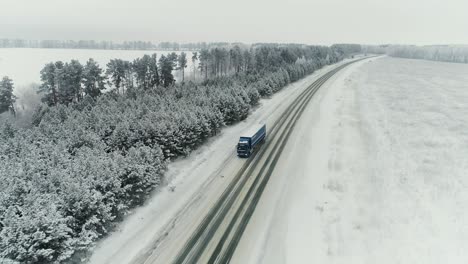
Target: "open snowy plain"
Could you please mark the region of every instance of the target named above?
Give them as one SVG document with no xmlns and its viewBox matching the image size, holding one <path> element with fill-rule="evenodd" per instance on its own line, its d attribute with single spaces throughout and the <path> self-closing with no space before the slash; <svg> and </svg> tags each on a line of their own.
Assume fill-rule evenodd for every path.
<svg viewBox="0 0 468 264">
<path fill-rule="evenodd" d="M 468 65 L 390 58 L 386 57 L 350 66 L 331 80 L 316 94 L 295 130 L 285 151 L 237 250 L 233 263 L 425 263 L 467 263 L 468 224 Z"/>
<path fill-rule="evenodd" d="M 391 58 L 384 57 L 369 59 L 350 65 L 330 79 L 314 96 L 295 128 L 265 191 L 235 253 L 231 263 L 468 263 L 465 247 L 468 243 L 468 177 L 468 65 Z M 161 190 L 144 206 L 136 210 L 112 235 L 100 242 L 90 263 L 138 263 L 149 256 L 153 263 L 164 263 L 165 256 L 176 254 L 190 234 L 189 227 L 199 222 L 245 160 L 236 158 L 234 147 L 239 134 L 254 124 L 265 122 L 269 126 L 285 108 L 305 87 L 334 66 L 330 66 L 285 88 L 270 99 L 262 100 L 261 105 L 247 120 L 223 130 L 219 136 L 184 159 L 171 163 L 168 175 L 169 185 Z"/>
</svg>

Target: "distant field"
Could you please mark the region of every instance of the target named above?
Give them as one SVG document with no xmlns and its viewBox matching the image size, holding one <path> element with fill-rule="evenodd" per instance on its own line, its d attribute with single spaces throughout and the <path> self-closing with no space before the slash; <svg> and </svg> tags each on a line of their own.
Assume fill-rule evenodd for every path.
<svg viewBox="0 0 468 264">
<path fill-rule="evenodd" d="M 158 53 L 158 56 L 170 53 L 172 51 L 128 50 L 100 50 L 78 49 L 44 49 L 22 48 L 0 48 L 0 77 L 7 76 L 13 79 L 15 86 L 15 95 L 19 96 L 18 106 L 27 108 L 31 101 L 36 101 L 34 88 L 34 84 L 40 84 L 40 71 L 46 63 L 60 60 L 65 62 L 74 59 L 79 60 L 83 65 L 90 57 L 99 63 L 104 70 L 108 62 L 112 59 L 117 58 L 131 61 L 146 54 Z M 186 74 L 192 71 L 192 64 L 191 60 L 192 52 L 187 52 L 188 65 L 186 70 Z M 175 73 L 176 79 L 179 73 Z"/>
<path fill-rule="evenodd" d="M 468 263 L 468 255 L 464 252 L 468 241 L 468 195 L 467 191 L 468 153 L 468 65 L 387 57 L 356 65 L 341 73 L 318 92 L 316 99 L 303 114 L 309 118 L 298 122 L 267 187 L 240 244 L 245 246 L 236 249 L 241 259 L 232 259 L 232 263 L 332 263 L 336 264 L 371 263 Z"/>
</svg>

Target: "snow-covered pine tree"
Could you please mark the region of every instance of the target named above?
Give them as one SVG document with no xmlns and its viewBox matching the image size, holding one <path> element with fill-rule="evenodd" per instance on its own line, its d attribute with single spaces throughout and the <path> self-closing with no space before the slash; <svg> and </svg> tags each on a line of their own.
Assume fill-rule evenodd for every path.
<svg viewBox="0 0 468 264">
<path fill-rule="evenodd" d="M 83 69 L 83 73 L 82 84 L 84 88 L 84 94 L 85 94 L 93 98 L 95 98 L 99 96 L 105 88 L 105 76 L 103 75 L 103 71 L 98 64 L 94 59 L 90 58 L 86 63 Z"/>
<path fill-rule="evenodd" d="M 16 97 L 13 93 L 14 85 L 13 87 L 13 82 L 8 76 L 4 76 L 0 82 L 0 114 L 6 112 L 10 112 L 14 115 L 16 115 L 16 113 L 14 105 L 16 101 Z"/>
</svg>

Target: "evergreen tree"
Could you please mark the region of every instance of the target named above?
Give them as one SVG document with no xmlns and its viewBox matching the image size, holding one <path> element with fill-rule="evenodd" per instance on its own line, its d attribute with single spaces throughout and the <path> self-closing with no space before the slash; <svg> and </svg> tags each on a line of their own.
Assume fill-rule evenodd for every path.
<svg viewBox="0 0 468 264">
<path fill-rule="evenodd" d="M 43 102 L 50 106 L 56 105 L 58 102 L 58 94 L 56 81 L 55 76 L 56 66 L 53 62 L 46 64 L 40 73 L 41 77 L 42 84 L 39 86 L 39 90 L 38 93 L 40 93 L 44 94 L 42 98 L 41 97 L 42 102 Z"/>
<path fill-rule="evenodd" d="M 173 56 L 171 58 L 170 54 L 168 57 L 162 55 L 159 60 L 159 66 L 161 82 L 165 88 L 173 84 L 175 81 L 174 77 L 172 73 L 174 65 Z"/>
<path fill-rule="evenodd" d="M 120 59 L 112 59 L 107 65 L 106 75 L 108 76 L 117 91 L 118 92 L 119 92 L 121 87 L 122 87 L 122 94 L 124 91 L 123 82 L 126 77 L 126 69 L 124 61 Z"/>
<path fill-rule="evenodd" d="M 147 77 L 149 60 L 148 61 L 149 56 L 145 54 L 142 58 L 138 58 L 133 61 L 132 66 L 133 70 L 135 74 L 136 82 L 138 87 L 144 89 L 144 90 L 148 89 L 148 81 Z"/>
<path fill-rule="evenodd" d="M 225 74 L 226 74 L 227 70 L 228 59 L 229 53 L 225 48 L 215 48 L 211 50 L 212 55 L 211 56 L 213 67 L 212 66 L 212 71 L 213 75 L 218 76 Z"/>
<path fill-rule="evenodd" d="M 210 51 L 207 49 L 203 49 L 200 51 L 200 55 L 199 59 L 200 61 L 199 66 L 201 73 L 204 73 L 205 75 L 205 80 L 209 79 L 208 78 L 208 73 L 209 65 L 211 57 Z"/>
<path fill-rule="evenodd" d="M 13 114 L 16 115 L 14 104 L 16 100 L 16 98 L 13 93 L 13 81 L 8 77 L 6 76 L 1 80 L 0 85 L 0 114 L 9 111 Z"/>
<path fill-rule="evenodd" d="M 136 58 L 132 64 L 133 70 L 135 74 L 137 85 L 145 90 L 155 87 L 159 84 L 159 76 L 157 64 L 157 54 L 151 55 L 153 56 L 145 55 L 141 58 Z"/>
<path fill-rule="evenodd" d="M 62 68 L 60 75 L 57 79 L 58 79 L 59 87 L 60 102 L 64 104 L 68 104 L 72 102 L 78 102 L 82 99 L 83 95 L 83 90 L 81 85 L 83 76 L 83 67 L 79 61 L 72 59 L 70 63 L 65 63 Z"/>
<path fill-rule="evenodd" d="M 134 88 L 134 74 L 132 66 L 132 63 L 128 61 L 123 61 L 123 67 L 124 77 L 123 82 L 124 80 L 124 86 L 126 89 L 130 89 Z"/>
<path fill-rule="evenodd" d="M 67 94 L 72 92 L 68 91 L 64 86 L 66 86 L 66 79 L 64 71 L 64 67 L 65 65 L 62 61 L 58 61 L 54 63 L 55 67 L 54 76 L 56 86 L 55 90 L 56 90 L 57 99 L 55 105 L 61 103 L 62 103 L 66 100 L 64 99 L 70 95 Z"/>
<path fill-rule="evenodd" d="M 103 74 L 103 70 L 99 66 L 91 57 L 87 62 L 83 69 L 83 77 L 82 82 L 84 89 L 84 93 L 94 98 L 100 95 L 103 89 L 105 89 L 104 82 L 106 78 Z"/>
<path fill-rule="evenodd" d="M 177 64 L 178 62 L 178 66 L 177 69 L 182 71 L 182 82 L 184 82 L 184 73 L 185 69 L 187 66 L 187 61 L 186 54 L 187 53 L 183 52 L 178 56 Z"/>
<path fill-rule="evenodd" d="M 192 60 L 193 72 L 194 80 L 196 77 L 196 68 L 197 70 L 196 64 L 198 63 L 196 63 L 198 60 L 198 52 L 193 52 L 191 60 Z"/>
<path fill-rule="evenodd" d="M 148 71 L 149 84 L 151 88 L 154 88 L 160 85 L 160 78 L 158 68 L 157 55 L 155 52 L 150 58 L 149 60 Z"/>
<path fill-rule="evenodd" d="M 243 61 L 244 65 L 243 67 L 245 72 L 251 73 L 253 70 L 255 64 L 254 59 L 251 52 L 250 51 L 246 49 L 243 53 Z"/>
<path fill-rule="evenodd" d="M 232 49 L 230 50 L 230 54 L 232 67 L 233 67 L 236 74 L 238 74 L 241 70 L 243 63 L 242 51 L 238 45 L 237 45 Z"/>
<path fill-rule="evenodd" d="M 177 68 L 178 55 L 174 52 L 171 53 L 167 55 L 168 60 L 172 63 L 172 68 L 175 69 Z"/>
</svg>

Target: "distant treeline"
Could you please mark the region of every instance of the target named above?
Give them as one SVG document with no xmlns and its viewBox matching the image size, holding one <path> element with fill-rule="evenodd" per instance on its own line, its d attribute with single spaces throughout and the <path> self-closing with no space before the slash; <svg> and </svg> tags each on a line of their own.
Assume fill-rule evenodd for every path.
<svg viewBox="0 0 468 264">
<path fill-rule="evenodd" d="M 167 42 L 154 43 L 149 41 L 127 41 L 121 42 L 86 40 L 35 40 L 13 39 L 4 39 L 0 39 L 0 48 L 46 48 L 69 49 L 95 49 L 118 50 L 148 50 L 189 51 L 196 51 L 204 49 L 211 49 L 216 47 L 229 49 L 235 46 L 238 46 L 243 48 L 250 47 L 280 47 L 285 46 L 292 47 L 292 46 L 301 47 L 305 44 L 289 44 L 267 43 L 257 43 L 249 45 L 241 43 L 217 42 L 203 42 L 189 43 Z M 360 50 L 361 46 L 358 44 L 334 44 L 335 48 L 343 49 Z M 348 50 L 341 50 L 344 52 L 348 52 Z"/>
<path fill-rule="evenodd" d="M 386 44 L 384 45 L 362 45 L 362 53 L 375 54 L 386 54 L 392 57 L 406 58 L 413 59 L 420 59 L 436 61 L 460 63 L 468 63 L 468 45 L 428 45 L 424 46 L 408 45 L 396 45 Z"/>
<path fill-rule="evenodd" d="M 390 45 L 386 44 L 388 45 L 361 45 L 362 51 L 362 53 L 367 54 L 386 54 L 388 49 Z"/>
<path fill-rule="evenodd" d="M 142 203 L 151 191 L 162 184 L 167 163 L 172 158 L 186 155 L 220 131 L 223 126 L 245 119 L 261 97 L 269 96 L 291 83 L 328 64 L 335 63 L 360 50 L 358 45 L 335 45 L 331 47 L 296 45 L 257 45 L 248 49 L 240 47 L 203 49 L 190 59 L 197 60 L 199 82 L 176 82 L 170 77 L 174 68 L 180 68 L 183 55 L 170 55 L 162 56 L 148 55 L 130 62 L 119 60 L 110 61 L 105 71 L 91 59 L 83 66 L 75 61 L 48 63 L 41 72 L 42 85 L 40 90 L 45 103 L 36 111 L 31 128 L 21 129 L 12 121 L 0 122 L 0 220 L 0 260 L 10 263 L 57 263 L 86 258 L 86 251 L 94 245 L 97 239 L 110 232 L 113 223 L 124 216 L 130 208 Z M 110 91 L 102 92 L 107 84 Z"/>
<path fill-rule="evenodd" d="M 398 45 L 395 45 L 388 47 L 387 52 L 390 56 L 397 57 L 416 59 L 421 59 L 439 61 L 449 62 L 464 63 L 468 63 L 468 45 L 443 45 L 421 46 Z"/>
<path fill-rule="evenodd" d="M 0 39 L 0 48 L 44 48 L 67 49 L 93 49 L 116 50 L 167 50 L 171 51 L 188 50 L 196 50 L 207 49 L 213 47 L 224 47 L 236 45 L 242 46 L 244 44 L 238 43 L 217 42 L 205 43 L 207 42 L 188 43 L 166 42 L 155 43 L 148 41 L 127 41 L 121 42 L 86 40 L 35 40 L 13 39 Z"/>
<path fill-rule="evenodd" d="M 236 45 L 231 48 L 220 48 L 202 49 L 198 52 L 194 52 L 191 59 L 183 52 L 178 55 L 174 52 L 167 55 L 163 55 L 158 58 L 157 54 L 146 55 L 133 61 L 127 61 L 119 59 L 114 59 L 109 62 L 105 71 L 91 58 L 84 66 L 77 60 L 66 62 L 59 61 L 49 63 L 42 69 L 41 74 L 42 85 L 40 87 L 40 91 L 43 95 L 42 101 L 50 106 L 82 101 L 87 95 L 94 98 L 100 95 L 102 90 L 109 88 L 113 88 L 115 92 L 123 94 L 137 93 L 141 90 L 148 90 L 171 86 L 176 82 L 173 74 L 173 70 L 180 70 L 182 74 L 182 82 L 184 82 L 184 74 L 188 59 L 192 61 L 194 77 L 198 73 L 200 79 L 206 80 L 210 78 L 241 74 L 251 72 L 262 72 L 279 67 L 285 63 L 290 64 L 303 60 L 308 61 L 314 58 L 319 58 L 334 62 L 345 54 L 351 54 L 360 51 L 360 45 L 348 45 L 344 44 L 334 45 L 330 48 L 323 46 L 314 46 L 290 45 L 286 48 L 280 45 L 269 45 L 256 45 L 249 49 L 244 49 Z"/>
</svg>

